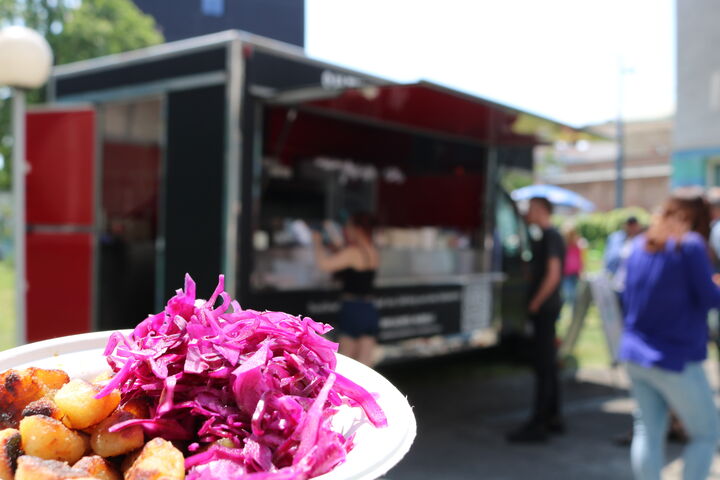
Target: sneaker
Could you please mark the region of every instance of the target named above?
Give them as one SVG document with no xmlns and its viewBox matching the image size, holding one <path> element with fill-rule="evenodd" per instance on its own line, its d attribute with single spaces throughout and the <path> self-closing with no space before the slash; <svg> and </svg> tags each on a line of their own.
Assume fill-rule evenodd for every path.
<svg viewBox="0 0 720 480">
<path fill-rule="evenodd" d="M 528 423 L 507 434 L 506 437 L 507 442 L 512 443 L 546 443 L 549 439 L 548 431 L 546 427 L 535 423 Z"/>
<path fill-rule="evenodd" d="M 632 444 L 633 436 L 633 430 L 628 431 L 628 432 L 614 436 L 612 440 L 612 443 L 620 447 L 628 447 Z"/>
<path fill-rule="evenodd" d="M 566 432 L 566 425 L 564 421 L 559 417 L 548 420 L 545 424 L 548 433 L 554 435 L 564 435 Z"/>
<path fill-rule="evenodd" d="M 686 444 L 689 440 L 687 434 L 680 428 L 673 428 L 671 427 L 667 433 L 667 440 L 672 443 L 682 444 Z"/>
</svg>

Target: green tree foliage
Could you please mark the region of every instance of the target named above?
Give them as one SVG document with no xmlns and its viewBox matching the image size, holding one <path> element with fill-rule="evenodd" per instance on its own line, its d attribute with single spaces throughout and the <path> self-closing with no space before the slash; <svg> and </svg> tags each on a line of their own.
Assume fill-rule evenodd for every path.
<svg viewBox="0 0 720 480">
<path fill-rule="evenodd" d="M 45 36 L 53 51 L 55 64 L 63 64 L 136 49 L 164 42 L 163 37 L 157 29 L 153 18 L 141 12 L 131 0 L 0 0 L 0 27 L 15 24 L 23 25 L 36 30 Z M 12 145 L 10 126 L 11 109 L 7 91 L 0 89 L 0 154 L 4 159 L 4 167 L 0 172 L 0 190 L 9 188 L 11 151 Z M 29 103 L 42 103 L 45 99 L 45 92 L 41 89 L 27 93 Z"/>
<path fill-rule="evenodd" d="M 153 17 L 144 14 L 129 0 L 83 0 L 82 5 L 76 10 L 71 11 L 54 49 L 58 64 L 66 63 L 136 49 L 163 42 L 163 38 L 157 29 Z"/>
<path fill-rule="evenodd" d="M 518 169 L 509 169 L 501 172 L 501 180 L 500 182 L 503 188 L 509 193 L 517 189 L 534 184 L 533 183 L 533 177 L 532 172 Z"/>
</svg>

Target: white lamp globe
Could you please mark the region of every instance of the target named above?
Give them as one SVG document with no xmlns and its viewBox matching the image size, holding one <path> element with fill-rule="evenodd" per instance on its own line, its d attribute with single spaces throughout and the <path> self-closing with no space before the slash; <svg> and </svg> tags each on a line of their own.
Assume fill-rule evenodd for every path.
<svg viewBox="0 0 720 480">
<path fill-rule="evenodd" d="M 0 85 L 29 89 L 41 87 L 48 79 L 52 65 L 53 57 L 50 47 L 44 37 L 35 31 L 22 26 L 9 26 L 0 30 Z"/>
</svg>

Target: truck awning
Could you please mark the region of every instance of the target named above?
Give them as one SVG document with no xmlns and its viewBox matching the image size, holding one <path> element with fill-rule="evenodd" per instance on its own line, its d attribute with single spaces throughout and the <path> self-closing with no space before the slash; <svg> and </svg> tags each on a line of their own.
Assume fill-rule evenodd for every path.
<svg viewBox="0 0 720 480">
<path fill-rule="evenodd" d="M 457 140 L 496 146 L 522 146 L 526 147 L 560 141 L 574 142 L 583 139 L 588 140 L 598 138 L 587 132 L 554 121 L 427 82 L 411 84 L 376 85 L 336 90 L 317 88 L 299 89 L 281 92 L 268 99 L 268 103 L 324 115 L 339 117 L 348 120 L 400 129 L 453 137 Z"/>
</svg>

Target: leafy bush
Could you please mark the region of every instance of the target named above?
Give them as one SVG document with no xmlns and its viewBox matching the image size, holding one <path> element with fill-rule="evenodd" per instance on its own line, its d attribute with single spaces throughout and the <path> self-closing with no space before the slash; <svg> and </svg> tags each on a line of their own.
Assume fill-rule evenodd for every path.
<svg viewBox="0 0 720 480">
<path fill-rule="evenodd" d="M 0 191 L 0 261 L 6 260 L 10 257 L 12 252 L 13 224 L 13 218 L 11 212 L 11 199 L 10 194 Z"/>
<path fill-rule="evenodd" d="M 639 207 L 630 207 L 604 212 L 600 212 L 589 214 L 585 214 L 571 218 L 558 216 L 555 220 L 557 224 L 561 225 L 568 221 L 573 222 L 581 237 L 586 239 L 592 248 L 596 248 L 602 246 L 608 236 L 613 232 L 619 230 L 630 216 L 636 216 L 642 225 L 648 225 L 650 218 L 650 213 Z"/>
</svg>

